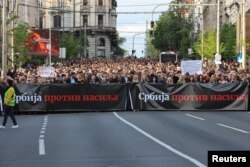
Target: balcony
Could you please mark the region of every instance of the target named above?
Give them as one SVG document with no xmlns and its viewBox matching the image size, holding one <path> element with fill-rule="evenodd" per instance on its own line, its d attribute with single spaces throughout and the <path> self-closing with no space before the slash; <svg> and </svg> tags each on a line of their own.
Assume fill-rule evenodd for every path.
<svg viewBox="0 0 250 167">
<path fill-rule="evenodd" d="M 117 13 L 115 9 L 110 9 L 110 12 L 111 16 L 117 16 Z"/>
<path fill-rule="evenodd" d="M 53 6 L 49 8 L 51 9 L 49 10 L 62 10 L 62 6 Z"/>
<path fill-rule="evenodd" d="M 88 31 L 101 32 L 114 32 L 117 30 L 113 27 L 109 27 L 101 26 L 89 26 L 88 24 L 87 29 Z M 75 30 L 79 30 L 82 29 L 83 31 L 84 27 L 85 26 L 80 26 L 82 27 L 76 27 Z"/>
<path fill-rule="evenodd" d="M 40 15 L 45 15 L 46 14 L 46 10 L 42 9 L 40 9 L 39 12 Z"/>
<path fill-rule="evenodd" d="M 91 6 L 90 8 L 89 4 L 88 6 L 81 5 L 80 8 L 80 12 L 86 13 L 90 13 Z"/>
<path fill-rule="evenodd" d="M 102 13 L 108 12 L 106 10 L 106 6 L 95 6 L 95 12 Z"/>
</svg>

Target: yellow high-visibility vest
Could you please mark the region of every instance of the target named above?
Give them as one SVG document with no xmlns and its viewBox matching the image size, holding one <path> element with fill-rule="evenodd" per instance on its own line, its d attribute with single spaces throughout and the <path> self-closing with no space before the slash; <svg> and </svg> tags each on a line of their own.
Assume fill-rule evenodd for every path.
<svg viewBox="0 0 250 167">
<path fill-rule="evenodd" d="M 15 91 L 13 87 L 9 87 L 7 91 L 5 92 L 4 99 L 4 104 L 10 106 L 15 106 L 15 104 L 16 96 Z"/>
</svg>

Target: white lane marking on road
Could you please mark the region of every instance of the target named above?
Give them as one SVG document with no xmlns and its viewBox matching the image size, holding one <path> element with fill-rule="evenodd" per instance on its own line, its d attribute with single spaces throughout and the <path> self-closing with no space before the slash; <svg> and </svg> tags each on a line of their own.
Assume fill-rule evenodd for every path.
<svg viewBox="0 0 250 167">
<path fill-rule="evenodd" d="M 219 123 L 217 123 L 217 125 L 231 129 L 237 131 L 247 134 L 249 134 L 250 132 L 243 130 L 230 126 Z"/>
<path fill-rule="evenodd" d="M 169 145 L 168 145 L 165 143 L 154 137 L 148 133 L 144 131 L 135 125 L 126 120 L 120 116 L 115 112 L 113 112 L 114 115 L 123 122 L 134 129 L 142 134 L 155 142 L 168 150 L 173 152 L 174 153 L 191 162 L 197 166 L 201 167 L 205 167 L 207 166 L 203 164 L 197 160 L 177 150 Z"/>
<path fill-rule="evenodd" d="M 39 139 L 39 155 L 45 155 L 45 150 L 44 139 Z"/>
<path fill-rule="evenodd" d="M 204 121 L 206 119 L 199 117 L 189 114 L 185 114 L 185 115 L 196 119 L 203 120 Z"/>
<path fill-rule="evenodd" d="M 40 133 L 39 140 L 39 155 L 42 156 L 40 155 L 45 155 L 45 145 L 44 140 L 45 134 L 44 136 L 48 122 L 48 116 L 46 116 L 45 115 L 44 120 Z"/>
</svg>

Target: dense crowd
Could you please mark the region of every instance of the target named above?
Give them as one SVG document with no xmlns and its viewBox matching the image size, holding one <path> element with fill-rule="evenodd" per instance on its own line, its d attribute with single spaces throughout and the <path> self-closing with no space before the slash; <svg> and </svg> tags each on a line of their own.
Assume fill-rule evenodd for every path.
<svg viewBox="0 0 250 167">
<path fill-rule="evenodd" d="M 202 74 L 198 74 L 190 75 L 188 72 L 184 74 L 181 73 L 180 63 L 166 62 L 168 63 L 160 63 L 156 60 L 152 59 L 129 57 L 130 58 L 118 59 L 96 59 L 98 58 L 87 59 L 65 60 L 59 63 L 53 64 L 55 71 L 54 77 L 48 78 L 39 76 L 39 66 L 28 65 L 24 68 L 15 68 L 8 71 L 7 75 L 13 78 L 16 84 L 20 83 L 33 84 L 40 84 L 61 83 L 59 84 L 68 83 L 74 84 L 91 83 L 125 83 L 129 82 L 136 83 L 162 83 L 170 85 L 173 84 L 182 84 L 190 82 L 210 83 L 219 82 L 217 83 L 240 82 L 247 82 L 250 78 L 250 70 L 248 66 L 245 70 L 242 69 L 240 64 L 234 61 L 223 61 L 219 68 L 215 67 L 215 65 L 206 61 L 203 62 L 203 69 Z"/>
</svg>

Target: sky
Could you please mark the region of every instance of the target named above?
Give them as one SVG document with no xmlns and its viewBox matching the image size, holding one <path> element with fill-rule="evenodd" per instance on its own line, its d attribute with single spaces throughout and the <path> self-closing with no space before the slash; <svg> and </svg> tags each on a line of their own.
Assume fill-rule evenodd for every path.
<svg viewBox="0 0 250 167">
<path fill-rule="evenodd" d="M 117 0 L 117 12 L 150 12 L 150 14 L 118 14 L 117 19 L 117 29 L 119 33 L 119 36 L 124 37 L 126 38 L 126 42 L 123 46 L 123 48 L 127 50 L 129 54 L 131 54 L 133 46 L 133 36 L 137 33 L 142 33 L 141 35 L 136 35 L 134 39 L 134 47 L 136 51 L 136 56 L 139 57 L 144 57 L 145 41 L 145 35 L 143 32 L 145 33 L 146 29 L 147 21 L 148 23 L 148 28 L 150 23 L 152 19 L 152 12 L 155 7 L 160 4 L 169 3 L 172 1 L 170 0 Z M 168 9 L 168 5 L 163 5 L 156 8 L 155 11 L 161 11 L 159 12 L 165 11 Z M 159 18 L 160 14 L 153 14 L 153 18 L 156 22 Z"/>
</svg>

